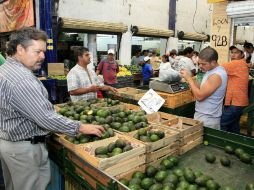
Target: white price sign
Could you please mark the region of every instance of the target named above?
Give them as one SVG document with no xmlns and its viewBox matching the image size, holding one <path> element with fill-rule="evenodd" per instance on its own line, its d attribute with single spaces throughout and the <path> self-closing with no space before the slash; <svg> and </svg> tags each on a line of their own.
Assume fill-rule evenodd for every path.
<svg viewBox="0 0 254 190">
<path fill-rule="evenodd" d="M 150 90 L 146 92 L 144 96 L 138 101 L 138 103 L 142 108 L 142 109 L 146 111 L 147 114 L 150 114 L 158 111 L 164 103 L 166 101 L 160 96 L 152 89 L 150 89 Z"/>
</svg>

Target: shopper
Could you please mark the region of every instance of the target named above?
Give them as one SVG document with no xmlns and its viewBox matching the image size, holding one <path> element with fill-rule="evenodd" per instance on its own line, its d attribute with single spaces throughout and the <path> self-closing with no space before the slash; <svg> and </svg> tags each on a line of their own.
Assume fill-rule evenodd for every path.
<svg viewBox="0 0 254 190">
<path fill-rule="evenodd" d="M 199 64 L 202 71 L 206 72 L 203 78 L 200 86 L 192 79 L 191 75 L 188 71 L 184 69 L 180 71 L 181 74 L 186 80 L 188 82 L 193 94 L 196 99 L 195 112 L 194 119 L 200 120 L 204 122 L 204 126 L 209 127 L 216 129 L 220 129 L 220 121 L 222 113 L 223 100 L 225 95 L 227 82 L 227 74 L 223 67 L 219 66 L 217 62 L 218 58 L 218 53 L 213 48 L 207 47 L 200 52 L 199 57 Z"/>
<path fill-rule="evenodd" d="M 244 49 L 246 53 L 246 62 L 247 62 L 249 67 L 252 68 L 254 68 L 254 49 L 253 44 L 246 41 L 244 44 Z"/>
<path fill-rule="evenodd" d="M 144 58 L 149 55 L 147 54 L 149 53 L 148 50 L 143 50 L 141 56 L 139 58 L 139 65 L 143 65 L 144 61 Z"/>
<path fill-rule="evenodd" d="M 242 114 L 243 108 L 248 105 L 248 87 L 249 75 L 249 71 L 248 67 L 244 58 L 244 49 L 240 44 L 230 47 L 230 53 L 231 61 L 227 63 L 220 65 L 226 70 L 228 77 L 228 81 L 225 99 L 224 108 L 221 119 L 221 130 L 240 134 L 240 118 Z"/>
<path fill-rule="evenodd" d="M 47 98 L 47 91 L 39 80 L 34 76 L 32 71 L 40 69 L 45 56 L 47 36 L 45 32 L 32 28 L 24 28 L 11 34 L 7 49 L 8 57 L 4 65 L 0 66 L 0 154 L 6 190 L 45 190 L 50 180 L 50 167 L 49 163 L 48 152 L 45 146 L 45 140 L 50 131 L 75 136 L 79 132 L 86 134 L 93 134 L 101 137 L 103 130 L 102 126 L 92 125 L 86 125 L 82 124 L 78 121 L 72 121 L 56 113 L 52 105 Z"/>
<path fill-rule="evenodd" d="M 104 83 L 113 87 L 117 87 L 117 74 L 119 71 L 119 67 L 117 63 L 114 58 L 115 51 L 113 49 L 109 49 L 107 59 L 101 61 L 98 66 L 97 69 L 96 73 L 97 75 L 102 74 L 104 79 Z"/>
<path fill-rule="evenodd" d="M 139 65 L 140 60 L 140 56 L 141 52 L 140 51 L 136 51 L 134 56 L 132 57 L 131 61 L 131 65 Z"/>
<path fill-rule="evenodd" d="M 159 71 L 160 61 L 161 63 L 161 61 L 157 55 L 155 49 L 152 53 L 152 56 L 150 58 L 150 63 L 154 71 Z"/>
<path fill-rule="evenodd" d="M 150 57 L 146 56 L 144 59 L 144 62 L 142 66 L 143 83 L 143 85 L 149 85 L 150 79 L 153 75 L 153 71 L 152 67 L 150 63 Z"/>
<path fill-rule="evenodd" d="M 97 98 L 97 93 L 99 90 L 104 91 L 110 91 L 117 92 L 116 89 L 110 86 L 107 86 L 102 83 L 94 71 L 88 67 L 88 66 L 90 62 L 90 54 L 88 49 L 84 47 L 79 47 L 74 50 L 74 56 L 75 60 L 77 63 L 70 71 L 67 76 L 67 84 L 69 93 L 71 96 L 71 100 L 73 101 L 94 99 Z"/>
<path fill-rule="evenodd" d="M 182 69 L 186 69 L 192 76 L 196 75 L 196 69 L 194 64 L 192 60 L 193 52 L 194 52 L 193 48 L 189 47 L 188 47 L 184 49 L 183 53 L 183 57 L 179 60 L 178 65 L 178 66 L 177 70 L 180 71 Z"/>
</svg>

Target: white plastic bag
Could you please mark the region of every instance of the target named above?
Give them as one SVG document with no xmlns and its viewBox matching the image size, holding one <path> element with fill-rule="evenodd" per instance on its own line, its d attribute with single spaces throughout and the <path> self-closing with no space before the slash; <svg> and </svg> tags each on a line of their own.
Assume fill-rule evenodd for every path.
<svg viewBox="0 0 254 190">
<path fill-rule="evenodd" d="M 181 78 L 178 72 L 171 68 L 169 69 L 163 69 L 159 71 L 159 81 L 171 83 L 173 82 L 177 82 L 181 80 Z"/>
</svg>

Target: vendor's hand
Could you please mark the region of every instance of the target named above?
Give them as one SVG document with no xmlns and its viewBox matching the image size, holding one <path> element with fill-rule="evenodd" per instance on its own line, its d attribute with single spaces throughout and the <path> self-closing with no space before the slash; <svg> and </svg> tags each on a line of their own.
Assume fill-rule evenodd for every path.
<svg viewBox="0 0 254 190">
<path fill-rule="evenodd" d="M 115 93 L 117 93 L 118 92 L 116 88 L 112 87 L 110 87 L 109 90 Z"/>
<path fill-rule="evenodd" d="M 187 81 L 190 77 L 191 79 L 191 76 L 189 72 L 185 69 L 181 69 L 180 72 L 181 77 L 185 78 Z"/>
<path fill-rule="evenodd" d="M 91 135 L 95 135 L 101 137 L 103 132 L 105 132 L 104 128 L 102 126 L 90 124 L 81 124 L 80 129 L 79 127 L 79 132 L 84 134 Z"/>
<path fill-rule="evenodd" d="M 89 91 L 91 92 L 95 92 L 99 91 L 99 86 L 97 85 L 93 85 L 89 87 Z"/>
</svg>

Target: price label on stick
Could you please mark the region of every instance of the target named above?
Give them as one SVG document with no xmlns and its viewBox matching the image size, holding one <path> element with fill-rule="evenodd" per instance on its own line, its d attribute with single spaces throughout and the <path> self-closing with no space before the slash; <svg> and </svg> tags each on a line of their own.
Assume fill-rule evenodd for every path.
<svg viewBox="0 0 254 190">
<path fill-rule="evenodd" d="M 160 96 L 152 89 L 150 89 L 150 90 L 146 92 L 144 96 L 138 101 L 138 103 L 142 108 L 142 109 L 146 111 L 147 114 L 150 114 L 158 111 L 164 103 L 166 101 Z"/>
</svg>

